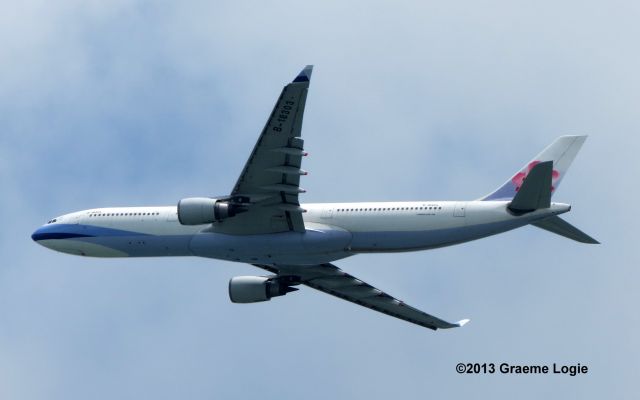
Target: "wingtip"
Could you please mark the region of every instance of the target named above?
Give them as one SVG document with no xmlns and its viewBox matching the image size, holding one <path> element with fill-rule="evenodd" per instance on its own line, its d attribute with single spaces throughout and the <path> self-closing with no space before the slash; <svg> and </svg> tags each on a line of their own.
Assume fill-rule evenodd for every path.
<svg viewBox="0 0 640 400">
<path fill-rule="evenodd" d="M 462 327 L 467 324 L 470 320 L 471 319 L 464 319 L 459 321 L 455 324 L 459 327 Z"/>
<path fill-rule="evenodd" d="M 313 65 L 307 65 L 296 77 L 293 81 L 294 83 L 297 82 L 309 82 L 312 74 L 313 69 Z"/>
<path fill-rule="evenodd" d="M 459 321 L 454 323 L 442 321 L 443 323 L 438 325 L 437 324 L 435 329 L 448 329 L 462 327 L 467 324 L 470 320 L 471 319 L 463 319 Z"/>
</svg>

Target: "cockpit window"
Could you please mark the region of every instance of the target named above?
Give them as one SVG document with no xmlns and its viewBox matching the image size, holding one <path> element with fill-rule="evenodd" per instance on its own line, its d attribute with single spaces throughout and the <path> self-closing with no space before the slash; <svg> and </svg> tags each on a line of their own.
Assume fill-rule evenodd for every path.
<svg viewBox="0 0 640 400">
<path fill-rule="evenodd" d="M 48 221 L 47 224 L 55 223 L 57 220 L 56 218 L 53 219 Z"/>
</svg>

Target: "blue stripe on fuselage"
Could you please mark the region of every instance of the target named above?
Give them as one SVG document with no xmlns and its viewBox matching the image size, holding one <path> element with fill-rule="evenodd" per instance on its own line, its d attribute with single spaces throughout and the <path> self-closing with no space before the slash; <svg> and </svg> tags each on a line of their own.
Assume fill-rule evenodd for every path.
<svg viewBox="0 0 640 400">
<path fill-rule="evenodd" d="M 352 232 L 353 238 L 350 248 L 355 252 L 414 251 L 448 246 L 482 238 L 511 230 L 526 225 L 528 221 L 518 220 L 511 220 L 491 223 L 478 224 L 453 228 L 437 229 L 422 231 L 386 231 L 364 232 Z"/>
<path fill-rule="evenodd" d="M 50 224 L 42 227 L 35 231 L 31 236 L 34 241 L 54 239 L 84 238 L 89 237 L 102 237 L 125 236 L 150 236 L 147 234 L 131 231 L 80 224 Z"/>
<path fill-rule="evenodd" d="M 35 241 L 43 240 L 60 239 L 64 239 L 84 237 L 91 237 L 93 236 L 74 233 L 54 232 L 48 232 L 44 233 L 34 232 L 31 237 Z"/>
</svg>

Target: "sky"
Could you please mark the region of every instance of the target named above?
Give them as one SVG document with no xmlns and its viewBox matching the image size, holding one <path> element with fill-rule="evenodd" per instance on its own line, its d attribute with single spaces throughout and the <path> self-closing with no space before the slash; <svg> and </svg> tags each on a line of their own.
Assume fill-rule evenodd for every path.
<svg viewBox="0 0 640 400">
<path fill-rule="evenodd" d="M 637 398 L 640 350 L 638 219 L 631 205 L 638 196 L 640 79 L 639 27 L 640 5 L 630 1 L 393 1 L 260 2 L 28 0 L 4 3 L 0 15 L 0 218 L 0 399 L 241 399 L 253 397 L 285 399 L 475 397 L 538 399 L 542 397 Z M 567 220 L 603 243 L 596 246 L 580 244 L 532 227 L 457 246 L 425 252 L 356 256 L 335 263 L 341 268 L 427 312 L 449 320 L 472 318 L 465 328 L 433 332 L 306 288 L 263 304 L 239 305 L 229 303 L 226 284 L 232 276 L 263 273 L 247 265 L 197 258 L 110 259 L 84 258 L 53 252 L 32 242 L 29 234 L 52 217 L 78 210 L 105 206 L 173 205 L 183 197 L 229 193 L 282 87 L 307 64 L 315 64 L 303 127 L 306 151 L 303 201 L 472 200 L 492 191 L 556 137 L 565 134 L 588 134 L 589 138 L 553 199 L 573 204 Z M 458 362 L 530 365 L 587 365 L 590 372 L 583 376 L 461 375 L 454 370 Z"/>
</svg>

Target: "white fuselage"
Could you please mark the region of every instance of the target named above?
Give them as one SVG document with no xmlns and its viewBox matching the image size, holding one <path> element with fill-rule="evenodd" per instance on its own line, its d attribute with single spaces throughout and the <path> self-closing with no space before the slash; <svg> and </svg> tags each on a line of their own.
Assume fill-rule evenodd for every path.
<svg viewBox="0 0 640 400">
<path fill-rule="evenodd" d="M 372 252 L 390 252 L 422 250 L 452 245 L 504 232 L 550 216 L 568 212 L 571 206 L 554 202 L 550 208 L 537 210 L 518 217 L 507 210 L 508 201 L 474 201 L 462 202 L 440 201 L 392 202 L 303 204 L 306 233 L 288 232 L 253 235 L 233 235 L 220 233 L 223 222 L 191 226 L 181 225 L 178 220 L 176 207 L 133 207 L 92 209 L 64 215 L 39 228 L 32 236 L 38 243 L 55 250 L 71 254 L 100 257 L 199 256 L 247 263 L 308 265 L 329 262 L 359 253 Z"/>
</svg>

